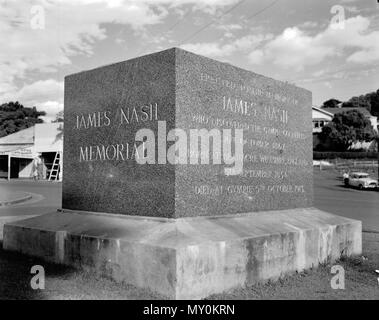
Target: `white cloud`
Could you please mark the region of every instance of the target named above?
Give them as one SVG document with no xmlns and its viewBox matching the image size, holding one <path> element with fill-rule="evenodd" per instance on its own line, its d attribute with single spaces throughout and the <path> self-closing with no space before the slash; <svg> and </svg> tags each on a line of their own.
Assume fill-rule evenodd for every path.
<svg viewBox="0 0 379 320">
<path fill-rule="evenodd" d="M 303 23 L 298 27 L 307 28 L 314 28 L 318 27 L 319 24 L 317 22 L 313 21 L 307 21 Z"/>
<path fill-rule="evenodd" d="M 183 49 L 206 56 L 213 57 L 227 57 L 237 52 L 242 51 L 253 50 L 251 49 L 264 41 L 266 41 L 272 38 L 271 33 L 266 35 L 251 35 L 238 38 L 225 44 L 222 44 L 218 42 L 199 43 L 187 44 L 181 46 Z"/>
<path fill-rule="evenodd" d="M 57 101 L 46 101 L 46 102 L 39 104 L 38 103 L 37 110 L 40 111 L 44 111 L 46 112 L 46 116 L 41 117 L 44 121 L 45 122 L 51 122 L 51 121 L 56 119 L 56 116 L 59 111 L 63 110 L 63 103 L 61 103 Z"/>
<path fill-rule="evenodd" d="M 262 50 L 255 50 L 249 54 L 249 61 L 253 64 L 262 64 L 262 63 L 264 60 L 264 54 Z"/>
<path fill-rule="evenodd" d="M 198 43 L 182 45 L 181 47 L 186 50 L 199 54 L 201 54 L 205 56 L 214 57 L 222 57 L 230 55 L 233 50 L 233 49 L 230 45 L 226 45 L 222 46 L 218 43 L 217 42 L 214 42 L 210 43 Z"/>
<path fill-rule="evenodd" d="M 40 80 L 35 82 L 31 84 L 24 85 L 20 90 L 13 89 L 8 92 L 2 96 L 3 102 L 14 101 L 18 101 L 26 107 L 30 107 L 35 106 L 37 110 L 46 112 L 46 117 L 43 117 L 44 120 L 49 122 L 54 119 L 56 114 L 63 109 L 63 96 L 64 86 L 63 82 L 60 82 L 53 79 L 48 79 L 46 80 Z"/>
<path fill-rule="evenodd" d="M 260 64 L 266 62 L 271 62 L 279 66 L 286 68 L 293 68 L 298 71 L 304 69 L 305 66 L 316 65 L 327 58 L 345 55 L 347 62 L 364 63 L 369 63 L 375 61 L 379 61 L 379 31 L 369 31 L 370 19 L 365 17 L 357 16 L 346 20 L 344 28 L 340 29 L 334 28 L 329 25 L 325 30 L 315 35 L 311 35 L 297 27 L 287 28 L 279 35 L 259 49 L 251 52 L 249 57 L 252 64 Z M 354 52 L 348 54 L 349 50 Z"/>
<path fill-rule="evenodd" d="M 53 79 L 48 79 L 46 80 L 40 80 L 33 83 L 24 85 L 21 89 L 16 89 L 14 88 L 8 92 L 3 94 L 2 97 L 4 101 L 11 101 L 17 100 L 23 103 L 27 106 L 30 106 L 40 102 L 53 99 L 56 100 L 63 101 L 63 91 L 64 87 L 63 82 L 60 82 Z"/>
<path fill-rule="evenodd" d="M 332 85 L 329 81 L 326 81 L 323 83 L 327 88 L 332 89 L 333 86 Z"/>
<path fill-rule="evenodd" d="M 239 30 L 243 28 L 240 24 L 235 24 L 235 23 L 233 24 L 226 24 L 218 25 L 217 27 L 218 29 L 227 31 L 234 30 Z"/>
<path fill-rule="evenodd" d="M 218 29 L 224 31 L 224 37 L 229 38 L 233 38 L 234 36 L 234 32 L 243 29 L 243 26 L 239 24 L 233 23 L 235 24 L 220 24 L 216 25 L 216 29 Z"/>
<path fill-rule="evenodd" d="M 29 85 L 24 86 L 17 94 L 18 99 L 22 101 L 26 101 L 32 104 L 51 99 L 57 99 L 63 97 L 64 83 L 51 79 L 43 80 L 37 81 Z"/>
<path fill-rule="evenodd" d="M 344 6 L 345 9 L 349 12 L 353 13 L 357 13 L 361 11 L 360 9 L 359 9 L 355 6 Z"/>
<path fill-rule="evenodd" d="M 71 64 L 72 57 L 76 55 L 92 55 L 94 44 L 107 37 L 107 24 L 123 24 L 134 30 L 139 30 L 146 26 L 161 23 L 168 15 L 168 8 L 178 9 L 185 5 L 192 5 L 194 10 L 211 11 L 237 2 L 237 0 L 109 0 L 33 0 L 20 3 L 15 1 L 0 1 L 0 102 L 8 99 L 11 94 L 17 91 L 20 80 L 24 82 L 33 81 L 30 79 L 43 78 L 40 74 L 55 72 L 63 66 Z M 37 4 L 43 9 L 45 23 L 45 27 L 41 29 L 32 28 L 30 23 L 35 22 L 38 13 L 32 10 Z"/>
</svg>

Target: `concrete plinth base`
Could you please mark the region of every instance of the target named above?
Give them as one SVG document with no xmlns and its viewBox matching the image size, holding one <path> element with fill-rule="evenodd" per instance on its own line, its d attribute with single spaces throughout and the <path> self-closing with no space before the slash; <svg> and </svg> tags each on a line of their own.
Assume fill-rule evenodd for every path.
<svg viewBox="0 0 379 320">
<path fill-rule="evenodd" d="M 361 222 L 329 214 L 314 208 L 254 213 L 232 217 L 180 219 L 169 221 L 68 212 L 57 212 L 21 221 L 15 221 L 4 226 L 4 249 L 44 258 L 49 261 L 80 267 L 111 276 L 115 280 L 152 290 L 172 299 L 198 299 L 232 288 L 251 284 L 268 279 L 274 279 L 290 272 L 299 271 L 315 266 L 329 259 L 333 261 L 343 255 L 351 255 L 360 254 L 362 249 Z"/>
</svg>

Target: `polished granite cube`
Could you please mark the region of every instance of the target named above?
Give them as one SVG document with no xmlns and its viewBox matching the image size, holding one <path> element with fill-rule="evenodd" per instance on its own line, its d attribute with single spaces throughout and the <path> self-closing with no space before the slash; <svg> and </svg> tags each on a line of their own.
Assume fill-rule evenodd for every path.
<svg viewBox="0 0 379 320">
<path fill-rule="evenodd" d="M 65 118 L 63 208 L 67 209 L 128 215 L 173 218 L 196 216 L 220 216 L 258 211 L 309 207 L 313 204 L 311 95 L 309 91 L 220 62 L 176 48 L 167 50 L 118 63 L 71 75 L 65 78 Z M 235 138 L 235 129 L 243 129 L 243 160 L 239 161 L 240 170 L 227 175 L 228 168 L 237 168 L 236 164 L 215 161 L 218 156 L 210 152 L 209 164 L 192 164 L 190 146 L 191 130 L 217 130 L 221 135 L 209 139 L 210 151 L 219 137 L 223 143 L 229 133 L 223 129 L 231 129 L 231 138 Z M 164 139 L 172 129 L 182 129 L 187 135 L 187 163 L 172 163 L 165 159 L 165 153 L 175 142 Z M 136 134 L 141 128 L 153 131 L 155 142 L 155 162 L 142 165 L 136 162 L 136 158 L 145 156 L 138 148 L 143 142 L 136 142 Z M 164 142 L 157 137 L 163 134 Z"/>
</svg>

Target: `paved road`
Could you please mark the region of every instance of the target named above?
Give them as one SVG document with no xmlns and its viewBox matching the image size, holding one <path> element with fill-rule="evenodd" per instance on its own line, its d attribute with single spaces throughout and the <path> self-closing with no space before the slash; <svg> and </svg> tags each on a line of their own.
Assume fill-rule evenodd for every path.
<svg viewBox="0 0 379 320">
<path fill-rule="evenodd" d="M 3 240 L 3 225 L 6 223 L 55 211 L 61 206 L 61 192 L 62 188 L 61 183 L 44 181 L 20 180 L 12 180 L 9 182 L 5 180 L 0 180 L 0 193 L 4 195 L 7 194 L 18 194 L 24 192 L 28 193 L 32 195 L 32 199 L 22 203 L 9 206 L 0 206 L 0 240 Z"/>
<path fill-rule="evenodd" d="M 362 221 L 364 230 L 377 231 L 379 232 L 379 192 L 375 191 L 362 191 L 355 189 L 345 187 L 341 178 L 334 170 L 322 171 L 314 170 L 314 192 L 315 206 L 318 208 L 332 213 L 350 218 L 357 219 Z"/>
<path fill-rule="evenodd" d="M 27 200 L 31 196 L 27 193 L 22 191 L 10 191 L 7 189 L 0 187 L 0 206 L 3 205 L 5 204 L 3 203 L 8 203 L 19 202 Z"/>
<path fill-rule="evenodd" d="M 31 215 L 38 215 L 54 211 L 61 206 L 61 196 L 62 184 L 59 182 L 37 181 L 27 180 L 12 180 L 9 182 L 5 180 L 0 180 L 0 192 L 5 191 L 9 193 L 14 192 L 24 192 L 31 193 L 33 196 L 32 200 L 17 205 L 6 207 L 0 207 L 0 217 L 10 216 Z"/>
<path fill-rule="evenodd" d="M 379 231 L 379 192 L 369 191 L 361 191 L 344 187 L 336 172 L 332 171 L 322 171 L 314 170 L 314 184 L 315 206 L 320 209 L 339 215 L 360 220 L 363 222 L 363 229 L 370 230 Z M 28 215 L 37 215 L 47 213 L 53 211 L 61 207 L 61 183 L 41 181 L 12 180 L 8 182 L 4 180 L 0 180 L 0 191 L 5 189 L 8 191 L 23 191 L 35 194 L 34 199 L 26 203 L 4 208 L 0 207 L 0 221 L 2 217 Z"/>
</svg>

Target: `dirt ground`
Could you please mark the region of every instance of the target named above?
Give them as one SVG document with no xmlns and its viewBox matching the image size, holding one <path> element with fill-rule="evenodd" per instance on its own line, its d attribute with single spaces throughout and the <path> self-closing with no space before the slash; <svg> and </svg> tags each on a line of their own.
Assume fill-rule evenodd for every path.
<svg viewBox="0 0 379 320">
<path fill-rule="evenodd" d="M 69 268 L 45 263 L 38 259 L 23 256 L 19 254 L 7 252 L 0 248 L 0 299 L 131 299 L 163 299 L 158 295 L 131 286 L 117 284 L 109 279 L 102 278 Z M 208 297 L 208 299 L 322 299 L 379 299 L 379 284 L 375 270 L 379 269 L 379 233 L 364 233 L 363 240 L 364 251 L 362 256 L 343 260 L 335 263 L 342 266 L 345 270 L 345 290 L 332 289 L 330 283 L 333 276 L 330 264 L 323 265 L 315 269 L 287 276 L 275 282 L 270 282 L 233 290 Z M 45 269 L 46 275 L 45 290 L 33 290 L 30 285 L 32 275 L 30 271 L 33 265 L 42 265 Z"/>
</svg>

